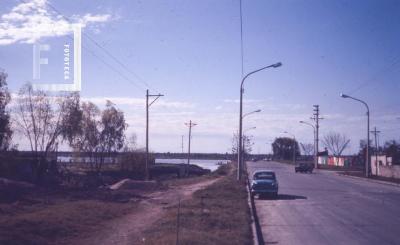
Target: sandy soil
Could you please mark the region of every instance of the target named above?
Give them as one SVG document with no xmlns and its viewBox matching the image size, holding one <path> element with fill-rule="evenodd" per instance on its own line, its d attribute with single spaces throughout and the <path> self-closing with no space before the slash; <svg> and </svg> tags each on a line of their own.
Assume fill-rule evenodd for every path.
<svg viewBox="0 0 400 245">
<path fill-rule="evenodd" d="M 129 244 L 138 244 L 143 242 L 142 232 L 162 216 L 165 211 L 165 208 L 178 204 L 178 199 L 185 200 L 190 198 L 195 191 L 205 188 L 219 179 L 210 179 L 195 184 L 175 186 L 165 191 L 154 192 L 148 195 L 142 200 L 140 202 L 137 209 L 133 212 L 121 218 L 106 223 L 103 229 L 87 237 L 78 239 L 72 243 L 76 244 L 99 245 L 105 244 L 104 245 L 116 244 L 120 245 Z"/>
</svg>

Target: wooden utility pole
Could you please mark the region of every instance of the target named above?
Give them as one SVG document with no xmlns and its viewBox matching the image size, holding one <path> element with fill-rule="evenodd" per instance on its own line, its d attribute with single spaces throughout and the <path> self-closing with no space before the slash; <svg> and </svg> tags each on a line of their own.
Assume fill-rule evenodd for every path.
<svg viewBox="0 0 400 245">
<path fill-rule="evenodd" d="M 378 177 L 378 150 L 377 135 L 381 132 L 376 130 L 378 129 L 375 126 L 374 129 L 375 130 L 369 131 L 374 134 L 375 144 L 375 160 L 376 174 Z M 371 167 L 372 169 L 372 166 Z"/>
<path fill-rule="evenodd" d="M 156 95 L 149 94 L 149 90 L 147 88 L 146 93 L 146 155 L 145 162 L 146 180 L 148 179 L 149 175 L 149 134 L 149 107 L 160 97 L 165 95 L 160 94 L 156 94 Z M 149 97 L 155 97 L 155 98 L 149 105 Z"/>
<path fill-rule="evenodd" d="M 182 142 L 181 143 L 182 153 L 184 153 L 184 135 L 182 135 Z"/>
<path fill-rule="evenodd" d="M 186 172 L 188 175 L 189 166 L 190 162 L 190 158 L 191 142 L 191 131 L 192 127 L 196 126 L 197 124 L 192 122 L 190 119 L 189 123 L 185 123 L 185 125 L 189 127 L 188 145 L 188 154 L 187 167 Z"/>
<path fill-rule="evenodd" d="M 321 120 L 324 118 L 320 117 L 319 118 L 320 113 L 319 109 L 319 105 L 313 105 L 314 109 L 314 113 L 312 118 L 311 119 L 315 121 L 315 157 L 314 168 L 317 169 L 318 167 L 318 162 L 319 144 L 319 120 Z"/>
</svg>

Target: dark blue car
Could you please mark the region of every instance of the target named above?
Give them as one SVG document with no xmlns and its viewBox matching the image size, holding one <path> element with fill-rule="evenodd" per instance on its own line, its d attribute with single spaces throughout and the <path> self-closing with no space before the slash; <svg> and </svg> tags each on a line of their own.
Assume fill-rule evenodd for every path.
<svg viewBox="0 0 400 245">
<path fill-rule="evenodd" d="M 251 194 L 252 196 L 259 195 L 259 197 L 265 195 L 269 194 L 275 197 L 278 195 L 278 182 L 274 171 L 266 170 L 260 170 L 253 173 L 253 176 L 251 184 Z"/>
</svg>

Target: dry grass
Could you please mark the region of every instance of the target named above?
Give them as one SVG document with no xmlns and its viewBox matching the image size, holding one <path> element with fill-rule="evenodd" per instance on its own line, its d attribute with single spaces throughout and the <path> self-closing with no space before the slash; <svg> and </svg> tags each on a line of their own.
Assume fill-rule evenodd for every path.
<svg viewBox="0 0 400 245">
<path fill-rule="evenodd" d="M 246 186 L 244 182 L 240 183 L 237 182 L 232 172 L 230 174 L 203 190 L 195 192 L 193 199 L 182 202 L 180 207 L 179 236 L 179 244 L 227 244 L 231 245 L 236 244 L 252 244 L 251 221 L 247 198 Z M 177 218 L 178 207 L 176 206 L 169 209 L 166 214 L 149 229 L 145 233 L 145 244 L 176 244 Z"/>
<path fill-rule="evenodd" d="M 9 204 L 0 204 L 0 244 L 67 244 L 69 240 L 86 233 L 101 229 L 104 222 L 111 219 L 116 218 L 128 213 L 135 208 L 136 202 L 127 202 L 119 197 L 117 197 L 118 201 L 81 198 L 82 199 L 70 198 L 55 198 L 54 196 L 47 199 L 25 199 Z M 124 194 L 125 199 L 129 197 Z"/>
<path fill-rule="evenodd" d="M 49 189 L 37 188 L 22 190 L 0 189 L 0 244 L 38 244 L 42 245 L 51 244 L 74 244 L 74 241 L 104 229 L 109 221 L 120 217 L 134 211 L 138 207 L 138 203 L 148 192 L 167 190 L 169 186 L 178 186 L 196 183 L 215 177 L 213 174 L 204 176 L 180 179 L 173 179 L 159 183 L 156 189 L 136 190 L 124 190 L 112 191 L 96 188 L 89 189 L 81 188 L 61 188 Z M 201 193 L 208 197 L 203 200 L 207 206 L 214 206 L 216 201 L 214 191 Z M 243 188 L 238 185 L 226 189 L 235 193 Z M 181 217 L 183 224 L 191 222 L 189 216 L 185 214 Z M 202 218 L 208 216 L 213 217 L 214 209 L 208 214 L 203 214 Z M 211 222 L 220 223 L 212 218 L 206 218 Z M 228 180 L 224 180 L 221 184 L 226 185 Z M 198 194 L 194 200 L 200 200 Z M 247 212 L 246 206 L 241 208 Z M 183 237 L 185 237 L 185 231 L 182 231 Z M 172 213 L 177 210 L 170 209 Z M 218 195 L 226 195 L 222 192 Z M 232 197 L 226 196 L 227 200 Z M 187 210 L 188 214 L 193 211 Z M 187 205 L 194 205 L 195 202 Z M 194 212 L 199 212 L 193 208 Z"/>
</svg>

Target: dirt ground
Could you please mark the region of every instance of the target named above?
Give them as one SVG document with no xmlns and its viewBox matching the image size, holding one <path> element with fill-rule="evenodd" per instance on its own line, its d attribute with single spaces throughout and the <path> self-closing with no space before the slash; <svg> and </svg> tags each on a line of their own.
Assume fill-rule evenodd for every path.
<svg viewBox="0 0 400 245">
<path fill-rule="evenodd" d="M 143 231 L 152 225 L 158 218 L 162 217 L 166 209 L 176 205 L 180 199 L 181 201 L 189 199 L 195 191 L 202 189 L 216 182 L 220 178 L 206 179 L 206 178 L 198 183 L 194 183 L 186 185 L 171 185 L 169 189 L 165 191 L 158 191 L 144 195 L 142 200 L 139 202 L 134 210 L 128 214 L 120 218 L 112 220 L 105 224 L 103 229 L 84 237 L 80 236 L 72 241 L 68 241 L 69 244 L 107 245 L 112 244 L 117 244 L 121 245 L 126 244 L 136 244 L 144 242 L 144 239 L 142 235 Z"/>
</svg>

